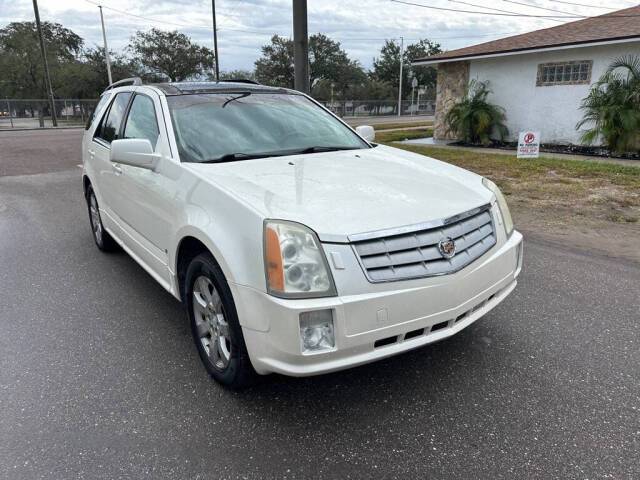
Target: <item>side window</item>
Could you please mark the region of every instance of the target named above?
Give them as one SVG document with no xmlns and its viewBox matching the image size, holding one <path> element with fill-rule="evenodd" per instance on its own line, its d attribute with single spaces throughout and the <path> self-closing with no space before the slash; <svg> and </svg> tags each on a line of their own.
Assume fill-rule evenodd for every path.
<svg viewBox="0 0 640 480">
<path fill-rule="evenodd" d="M 135 96 L 131 106 L 124 131 L 124 138 L 137 138 L 148 139 L 151 143 L 153 148 L 155 149 L 159 134 L 159 129 L 157 123 L 153 101 L 148 97 L 140 94 Z"/>
<path fill-rule="evenodd" d="M 123 92 L 116 95 L 106 116 L 103 120 L 98 136 L 105 141 L 109 143 L 119 138 L 120 127 L 129 101 L 132 94 L 129 92 Z"/>
<path fill-rule="evenodd" d="M 100 112 L 103 107 L 108 101 L 110 98 L 110 93 L 106 93 L 101 96 L 101 97 L 99 101 L 91 113 L 88 119 L 87 123 L 84 130 L 88 130 L 92 124 L 94 120 L 97 113 Z"/>
</svg>

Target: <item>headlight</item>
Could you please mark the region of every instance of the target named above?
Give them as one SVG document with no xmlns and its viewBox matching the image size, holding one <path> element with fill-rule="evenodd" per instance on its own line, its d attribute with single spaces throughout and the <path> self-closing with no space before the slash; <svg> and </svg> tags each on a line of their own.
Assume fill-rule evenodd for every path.
<svg viewBox="0 0 640 480">
<path fill-rule="evenodd" d="M 275 296 L 289 298 L 334 296 L 336 292 L 332 277 L 325 257 L 315 233 L 303 225 L 292 222 L 275 220 L 266 220 L 264 231 L 264 243 L 265 269 L 268 293 Z"/>
<path fill-rule="evenodd" d="M 514 228 L 512 218 L 505 198 L 500 190 L 495 183 L 490 180 L 486 178 L 482 179 L 484 186 L 493 192 L 496 198 L 504 224 L 507 236 L 511 234 Z"/>
</svg>

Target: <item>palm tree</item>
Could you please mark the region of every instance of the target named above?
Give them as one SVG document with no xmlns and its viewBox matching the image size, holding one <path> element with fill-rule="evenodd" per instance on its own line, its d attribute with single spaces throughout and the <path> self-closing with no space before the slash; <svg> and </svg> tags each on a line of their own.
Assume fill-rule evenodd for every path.
<svg viewBox="0 0 640 480">
<path fill-rule="evenodd" d="M 448 134 L 452 134 L 464 142 L 477 144 L 481 143 L 486 146 L 490 143 L 492 134 L 496 133 L 501 140 L 509 134 L 508 130 L 504 123 L 506 117 L 503 108 L 487 102 L 487 97 L 491 92 L 488 81 L 483 82 L 473 79 L 470 83 L 464 100 L 452 106 L 446 115 L 444 120 Z"/>
<path fill-rule="evenodd" d="M 594 84 L 589 93 L 581 102 L 581 108 L 585 113 L 583 118 L 576 126 L 577 130 L 588 123 L 593 127 L 584 131 L 581 136 L 582 143 L 592 144 L 601 138 L 608 149 L 618 154 L 640 149 L 640 57 L 628 55 L 617 58 L 609 66 L 607 70 L 598 81 Z"/>
</svg>

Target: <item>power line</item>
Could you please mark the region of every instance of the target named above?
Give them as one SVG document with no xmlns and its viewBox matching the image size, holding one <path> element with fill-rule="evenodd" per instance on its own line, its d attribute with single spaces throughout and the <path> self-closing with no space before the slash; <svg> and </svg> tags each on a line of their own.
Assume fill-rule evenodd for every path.
<svg viewBox="0 0 640 480">
<path fill-rule="evenodd" d="M 197 28 L 210 30 L 210 26 L 200 26 L 188 25 L 161 20 L 144 16 L 138 15 L 111 7 L 100 4 L 91 0 L 85 0 L 86 2 L 96 6 L 101 6 L 106 9 L 116 12 L 120 14 L 148 21 L 181 27 L 182 28 Z"/>
<path fill-rule="evenodd" d="M 457 0 L 449 0 L 450 2 L 457 3 L 473 7 L 479 8 L 483 8 L 494 11 L 499 12 L 517 15 L 520 15 L 516 12 L 511 11 L 493 8 L 466 2 L 465 1 Z M 545 18 L 545 20 L 547 20 L 559 22 L 561 20 L 557 20 L 554 18 Z"/>
<path fill-rule="evenodd" d="M 212 28 L 210 26 L 198 25 L 190 25 L 167 21 L 135 14 L 112 7 L 106 6 L 98 3 L 92 0 L 85 0 L 86 2 L 99 7 L 102 6 L 102 8 L 107 9 L 120 14 L 131 17 L 156 23 L 160 23 L 177 27 L 195 29 L 204 29 L 209 30 Z M 239 15 L 227 15 L 223 13 L 217 12 L 222 14 L 222 16 L 235 16 L 242 17 Z"/>
<path fill-rule="evenodd" d="M 498 32 L 482 34 L 472 35 L 447 36 L 441 37 L 429 37 L 428 40 L 462 39 L 467 38 L 478 38 L 490 36 L 517 34 L 522 33 L 519 31 L 511 31 L 509 32 Z M 401 37 L 397 36 L 377 37 L 346 37 L 334 34 L 330 34 L 335 38 L 341 41 L 354 40 L 364 40 L 362 41 L 371 40 L 397 40 Z M 421 40 L 426 37 L 404 37 L 405 40 Z"/>
<path fill-rule="evenodd" d="M 519 5 L 526 6 L 531 8 L 535 8 L 548 11 L 565 14 L 570 15 L 574 14 L 573 13 L 560 10 L 553 9 L 539 6 L 529 3 L 520 2 L 513 0 L 501 0 L 504 2 Z"/>
<path fill-rule="evenodd" d="M 561 0 L 549 0 L 547 1 L 558 3 L 576 6 L 580 6 L 590 8 L 604 9 L 611 10 L 619 10 L 619 8 L 609 7 L 590 5 L 579 3 L 570 2 Z"/>
<path fill-rule="evenodd" d="M 563 16 L 557 15 L 538 15 L 528 14 L 506 13 L 496 13 L 492 12 L 476 11 L 457 9 L 420 4 L 401 0 L 390 0 L 391 2 L 396 3 L 430 9 L 451 12 L 498 16 L 531 18 L 554 19 L 580 19 L 597 18 L 597 16 L 575 15 L 567 15 Z M 606 14 L 606 18 L 631 18 L 640 17 L 640 14 L 617 14 Z"/>
</svg>

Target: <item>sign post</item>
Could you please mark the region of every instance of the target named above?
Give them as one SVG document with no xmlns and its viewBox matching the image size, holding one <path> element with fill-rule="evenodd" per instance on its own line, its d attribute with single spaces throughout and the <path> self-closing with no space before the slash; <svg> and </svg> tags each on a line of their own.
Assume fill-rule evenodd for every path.
<svg viewBox="0 0 640 480">
<path fill-rule="evenodd" d="M 539 141 L 540 136 L 539 132 L 529 131 L 520 132 L 517 151 L 517 158 L 539 158 L 540 139 Z"/>
</svg>

